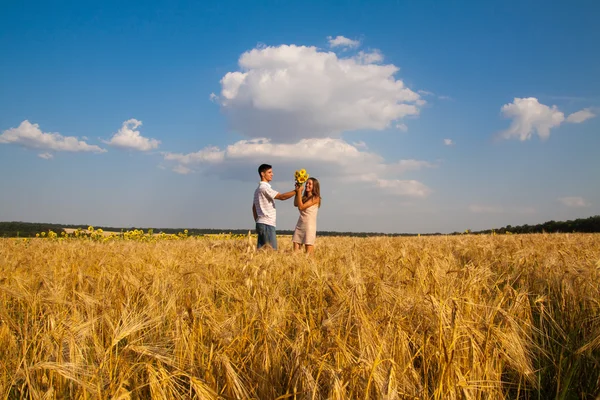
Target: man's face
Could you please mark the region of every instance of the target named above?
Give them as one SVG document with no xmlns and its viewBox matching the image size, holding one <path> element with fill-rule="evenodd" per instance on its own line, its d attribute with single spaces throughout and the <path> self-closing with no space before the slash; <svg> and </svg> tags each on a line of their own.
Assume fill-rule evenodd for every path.
<svg viewBox="0 0 600 400">
<path fill-rule="evenodd" d="M 269 169 L 262 173 L 261 174 L 261 175 L 265 181 L 269 182 L 272 180 L 273 176 L 273 170 L 271 169 Z"/>
</svg>

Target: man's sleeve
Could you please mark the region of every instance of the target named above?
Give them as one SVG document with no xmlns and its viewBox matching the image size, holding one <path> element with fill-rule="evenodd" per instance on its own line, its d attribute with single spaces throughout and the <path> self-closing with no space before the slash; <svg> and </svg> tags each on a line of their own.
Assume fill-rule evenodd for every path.
<svg viewBox="0 0 600 400">
<path fill-rule="evenodd" d="M 265 191 L 268 197 L 272 200 L 276 199 L 274 198 L 280 193 L 278 192 L 272 188 L 266 188 Z"/>
</svg>

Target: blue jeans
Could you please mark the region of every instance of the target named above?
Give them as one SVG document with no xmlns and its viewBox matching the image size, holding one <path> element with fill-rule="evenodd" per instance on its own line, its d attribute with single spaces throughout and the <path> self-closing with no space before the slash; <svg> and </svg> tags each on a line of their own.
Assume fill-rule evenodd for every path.
<svg viewBox="0 0 600 400">
<path fill-rule="evenodd" d="M 269 245 L 275 250 L 277 250 L 276 228 L 273 226 L 261 223 L 256 223 L 256 231 L 258 236 L 258 240 L 257 247 L 259 249 L 265 245 Z"/>
</svg>

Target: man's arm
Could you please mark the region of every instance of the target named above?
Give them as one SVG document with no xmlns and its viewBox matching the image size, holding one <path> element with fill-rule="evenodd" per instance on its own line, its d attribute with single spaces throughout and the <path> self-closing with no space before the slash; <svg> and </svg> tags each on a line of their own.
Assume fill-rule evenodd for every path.
<svg viewBox="0 0 600 400">
<path fill-rule="evenodd" d="M 258 218 L 258 217 L 255 204 L 253 202 L 252 210 L 255 223 L 256 222 Z"/>
<path fill-rule="evenodd" d="M 279 193 L 273 198 L 280 200 L 285 200 L 289 199 L 295 195 L 295 191 L 293 190 L 285 193 Z"/>
</svg>

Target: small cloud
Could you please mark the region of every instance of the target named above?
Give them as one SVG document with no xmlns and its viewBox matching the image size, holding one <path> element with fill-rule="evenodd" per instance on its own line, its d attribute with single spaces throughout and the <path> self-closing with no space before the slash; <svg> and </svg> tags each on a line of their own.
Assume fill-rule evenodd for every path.
<svg viewBox="0 0 600 400">
<path fill-rule="evenodd" d="M 443 95 L 439 95 L 438 98 L 438 99 L 443 100 L 452 100 L 454 99 L 450 96 Z"/>
<path fill-rule="evenodd" d="M 444 144 L 444 145 L 449 146 L 454 146 L 455 144 L 455 142 L 451 139 L 445 139 L 443 140 Z"/>
<path fill-rule="evenodd" d="M 219 99 L 217 95 L 215 93 L 211 93 L 209 97 L 210 101 L 214 103 L 218 103 L 218 99 Z"/>
<path fill-rule="evenodd" d="M 512 119 L 511 127 L 498 135 L 502 138 L 507 139 L 515 137 L 522 141 L 529 140 L 534 133 L 537 133 L 541 140 L 546 140 L 550 135 L 550 129 L 557 127 L 564 121 L 564 114 L 558 110 L 554 104 L 552 107 L 539 103 L 537 98 L 529 97 L 531 98 L 515 98 L 513 103 L 505 104 L 501 109 L 504 117 Z"/>
<path fill-rule="evenodd" d="M 343 36 L 338 36 L 334 38 L 330 36 L 327 37 L 329 45 L 332 48 L 338 47 L 347 48 L 356 48 L 360 45 L 360 41 L 347 38 Z"/>
<path fill-rule="evenodd" d="M 584 207 L 588 206 L 588 203 L 582 197 L 572 196 L 568 196 L 566 197 L 562 197 L 557 199 L 559 202 L 568 207 Z"/>
<path fill-rule="evenodd" d="M 158 148 L 160 142 L 159 140 L 143 137 L 137 129 L 138 127 L 142 125 L 142 122 L 135 119 L 129 119 L 123 123 L 121 128 L 118 132 L 114 134 L 110 141 L 104 142 L 111 146 L 128 149 L 142 151 L 147 151 Z"/>
<path fill-rule="evenodd" d="M 581 123 L 596 116 L 590 109 L 591 108 L 586 108 L 571 114 L 568 116 L 566 121 L 570 123 Z"/>
<path fill-rule="evenodd" d="M 46 152 L 44 153 L 42 153 L 38 154 L 38 157 L 48 160 L 53 158 L 54 157 L 53 154 Z"/>
<path fill-rule="evenodd" d="M 17 128 L 12 128 L 4 131 L 0 136 L 0 144 L 18 144 L 28 148 L 58 151 L 77 152 L 87 152 L 102 153 L 107 151 L 95 145 L 90 145 L 74 136 L 63 136 L 58 133 L 50 133 L 42 132 L 38 124 L 31 124 L 28 120 L 24 120 Z"/>
<path fill-rule="evenodd" d="M 355 57 L 358 63 L 363 64 L 370 64 L 377 63 L 383 61 L 383 55 L 380 50 L 376 49 L 371 52 L 369 52 L 359 51 L 359 52 Z"/>
<path fill-rule="evenodd" d="M 395 127 L 399 130 L 403 132 L 407 132 L 408 130 L 408 129 L 407 125 L 403 123 L 399 123 L 398 125 L 397 123 Z"/>
<path fill-rule="evenodd" d="M 419 90 L 417 91 L 420 95 L 425 96 L 433 96 L 434 94 L 434 93 L 429 91 L 423 90 Z"/>
<path fill-rule="evenodd" d="M 193 171 L 190 169 L 182 165 L 178 165 L 173 168 L 173 171 L 179 174 L 186 175 Z"/>
<path fill-rule="evenodd" d="M 368 149 L 368 147 L 364 141 L 359 141 L 357 142 L 353 142 L 352 145 L 358 149 Z"/>
</svg>

